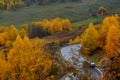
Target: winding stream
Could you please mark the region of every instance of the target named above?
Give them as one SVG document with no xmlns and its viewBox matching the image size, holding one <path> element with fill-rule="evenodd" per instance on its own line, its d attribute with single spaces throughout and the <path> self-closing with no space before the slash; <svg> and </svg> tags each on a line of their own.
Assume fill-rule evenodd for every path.
<svg viewBox="0 0 120 80">
<path fill-rule="evenodd" d="M 61 50 L 61 54 L 64 60 L 68 62 L 70 65 L 75 65 L 73 66 L 77 69 L 75 70 L 82 70 L 81 73 L 84 73 L 83 67 L 83 63 L 85 60 L 79 53 L 78 51 L 81 49 L 82 45 L 80 44 L 73 44 L 75 45 L 70 45 L 62 48 Z M 95 68 L 91 68 L 90 71 L 90 75 L 91 73 L 94 77 L 94 80 L 103 80 L 103 75 L 101 71 L 99 69 Z M 73 75 L 73 73 L 68 73 L 59 80 L 78 80 L 78 79 L 77 75 Z"/>
</svg>

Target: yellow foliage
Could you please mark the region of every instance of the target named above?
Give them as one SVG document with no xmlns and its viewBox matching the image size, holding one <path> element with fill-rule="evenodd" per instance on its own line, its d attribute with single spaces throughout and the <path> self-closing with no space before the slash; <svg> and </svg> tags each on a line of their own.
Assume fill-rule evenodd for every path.
<svg viewBox="0 0 120 80">
<path fill-rule="evenodd" d="M 107 9 L 103 6 L 100 6 L 99 8 L 100 12 L 101 10 L 105 10 Z"/>
<path fill-rule="evenodd" d="M 71 38 L 68 43 L 69 44 L 73 44 L 73 40 Z"/>
<path fill-rule="evenodd" d="M 48 73 L 51 68 L 52 64 L 52 62 L 50 54 L 47 53 L 50 53 L 46 51 L 47 48 L 45 44 L 44 45 L 44 41 L 40 40 L 37 38 L 33 40 L 32 39 L 32 43 L 30 40 L 27 36 L 23 37 L 25 38 L 23 39 L 22 40 L 20 36 L 17 36 L 16 41 L 14 43 L 13 47 L 8 54 L 8 61 L 10 65 L 10 66 L 9 70 L 11 75 L 10 76 L 10 80 L 36 80 L 42 78 L 44 78 Z"/>
<path fill-rule="evenodd" d="M 70 19 L 63 19 L 62 22 L 63 30 L 66 31 L 71 31 L 72 29 L 72 25 L 69 20 Z"/>
<path fill-rule="evenodd" d="M 15 40 L 17 36 L 19 33 L 17 29 L 14 25 L 11 25 L 10 28 L 10 33 L 9 31 L 10 36 L 10 40 Z"/>
<path fill-rule="evenodd" d="M 27 29 L 26 26 L 24 26 L 19 30 L 13 25 L 9 26 L 11 27 L 1 26 L 0 27 L 0 45 L 3 46 L 8 47 L 12 47 L 13 42 L 15 41 L 17 36 L 20 35 L 23 39 L 25 35 L 26 36 L 27 36 L 27 32 L 26 34 Z M 26 30 L 25 31 L 25 29 L 26 29 Z"/>
<path fill-rule="evenodd" d="M 81 38 L 78 36 L 73 40 L 71 38 L 68 43 L 69 44 L 75 44 L 80 43 Z"/>
<path fill-rule="evenodd" d="M 23 24 L 22 26 L 21 24 L 20 30 L 23 29 L 27 32 L 26 33 L 28 32 L 28 24 Z"/>
<path fill-rule="evenodd" d="M 105 54 L 104 58 L 108 58 L 109 60 L 109 62 L 105 62 L 104 64 L 105 66 L 104 70 L 105 68 L 104 72 L 105 70 L 105 76 L 107 80 L 111 79 L 115 80 L 118 79 L 119 74 L 118 76 L 119 71 L 118 71 L 120 68 L 119 64 L 120 60 L 120 21 L 119 23 L 120 18 L 116 15 L 114 16 L 110 16 L 105 18 L 103 22 L 102 26 L 99 32 L 100 36 L 99 34 L 99 43 L 100 47 L 101 47 L 105 50 L 106 54 Z M 114 75 L 115 76 L 110 76 L 110 75 Z"/>
<path fill-rule="evenodd" d="M 104 47 L 106 44 L 106 37 L 108 33 L 109 29 L 111 26 L 111 25 L 118 26 L 119 26 L 118 20 L 118 16 L 108 16 L 110 17 L 106 17 L 103 21 L 103 23 L 99 32 L 99 44 L 101 48 L 105 48 Z"/>
<path fill-rule="evenodd" d="M 52 34 L 64 32 L 71 31 L 73 29 L 72 26 L 71 22 L 67 19 L 55 18 L 50 20 L 44 19 L 43 21 L 35 22 L 32 23 L 32 27 L 31 30 L 32 28 L 31 32 L 34 31 L 36 27 L 36 29 L 38 30 L 35 30 L 41 32 L 39 31 L 42 30 L 42 33 L 49 34 L 47 33 Z M 40 28 L 40 30 L 37 29 L 38 28 Z M 35 32 L 33 32 L 33 33 L 34 33 Z"/>
<path fill-rule="evenodd" d="M 82 27 L 82 24 L 78 24 L 77 27 L 79 29 L 83 28 Z"/>
<path fill-rule="evenodd" d="M 50 28 L 51 34 L 62 32 L 63 30 L 61 22 L 56 19 L 53 19 L 51 22 Z"/>
<path fill-rule="evenodd" d="M 81 37 L 77 36 L 74 41 L 74 43 L 80 43 L 80 38 Z"/>
<path fill-rule="evenodd" d="M 60 44 L 60 41 L 59 40 L 55 40 L 54 44 L 57 46 L 61 45 Z"/>
<path fill-rule="evenodd" d="M 25 3 L 21 0 L 6 0 L 8 1 L 4 0 L 4 8 L 3 9 L 9 10 L 18 8 L 23 6 L 24 4 Z"/>
<path fill-rule="evenodd" d="M 105 15 L 107 12 L 107 10 L 104 6 L 100 6 L 98 9 L 100 14 L 103 15 Z"/>
<path fill-rule="evenodd" d="M 6 70 L 7 68 L 6 69 L 7 65 L 7 64 L 5 60 L 5 57 L 4 53 L 0 51 L 0 80 L 3 80 L 5 75 Z"/>
<path fill-rule="evenodd" d="M 98 47 L 98 42 L 97 41 L 98 37 L 98 33 L 96 29 L 95 29 L 93 24 L 91 23 L 84 33 L 82 34 L 81 38 L 81 42 L 82 46 L 86 53 L 89 53 L 97 48 L 95 47 Z"/>
<path fill-rule="evenodd" d="M 27 36 L 27 34 L 24 28 L 22 28 L 19 32 L 20 35 L 22 39 L 26 36 Z"/>
<path fill-rule="evenodd" d="M 106 45 L 106 54 L 107 52 L 106 57 L 110 58 L 113 57 L 118 56 L 118 53 L 120 56 L 120 51 L 119 53 L 120 47 L 120 41 L 119 43 L 120 37 L 120 28 L 118 26 L 112 25 L 110 28 L 110 29 L 107 36 Z"/>
</svg>

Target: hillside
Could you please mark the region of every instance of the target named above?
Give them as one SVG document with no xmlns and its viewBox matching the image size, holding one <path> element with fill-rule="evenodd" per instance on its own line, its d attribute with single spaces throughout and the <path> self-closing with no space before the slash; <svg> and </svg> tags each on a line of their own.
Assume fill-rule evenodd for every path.
<svg viewBox="0 0 120 80">
<path fill-rule="evenodd" d="M 58 2 L 48 5 L 44 5 L 40 6 L 36 5 L 35 4 L 29 7 L 24 7 L 20 9 L 18 9 L 15 11 L 0 11 L 0 25 L 9 25 L 14 24 L 18 26 L 20 26 L 20 25 L 25 23 L 29 23 L 45 19 L 45 18 L 49 19 L 57 17 L 67 18 L 71 20 L 73 24 L 74 23 L 78 23 L 77 22 L 81 23 L 86 24 L 86 21 L 90 21 L 90 20 L 97 21 L 101 21 L 101 18 L 97 18 L 94 20 L 90 17 L 90 14 L 89 9 L 92 8 L 92 10 L 96 10 L 97 12 L 98 7 L 101 6 L 105 6 L 108 10 L 111 13 L 115 12 L 120 13 L 120 0 L 103 0 L 105 1 L 99 0 L 84 0 L 81 2 L 66 2 L 62 3 Z"/>
<path fill-rule="evenodd" d="M 120 4 L 120 0 L 0 0 L 0 80 L 119 80 L 120 78 Z"/>
</svg>

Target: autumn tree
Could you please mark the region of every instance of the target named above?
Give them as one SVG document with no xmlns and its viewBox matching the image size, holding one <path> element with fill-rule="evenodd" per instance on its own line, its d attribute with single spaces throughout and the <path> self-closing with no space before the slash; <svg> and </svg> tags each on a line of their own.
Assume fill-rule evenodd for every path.
<svg viewBox="0 0 120 80">
<path fill-rule="evenodd" d="M 120 25 L 119 18 L 116 14 L 115 16 L 110 16 L 105 19 L 104 27 L 106 30 L 103 29 L 104 33 L 102 33 L 103 35 L 103 38 L 102 35 L 101 36 L 103 39 L 104 37 L 103 46 L 106 53 L 104 57 L 106 60 L 103 60 L 104 69 L 105 77 L 107 80 L 116 80 L 120 78 L 120 73 L 119 75 L 120 71 L 120 65 L 119 67 L 120 63 L 119 64 L 120 60 Z M 103 40 L 102 38 L 101 40 Z"/>
<path fill-rule="evenodd" d="M 81 29 L 83 25 L 82 24 L 78 24 L 77 27 L 77 29 Z"/>
<path fill-rule="evenodd" d="M 10 36 L 8 28 L 7 28 L 1 32 L 0 35 L 0 44 L 1 46 L 6 45 L 6 43 L 9 39 L 9 34 Z"/>
<path fill-rule="evenodd" d="M 72 26 L 71 22 L 67 19 L 63 20 L 62 19 L 62 24 L 64 32 L 65 31 L 71 31 L 72 30 Z"/>
<path fill-rule="evenodd" d="M 98 42 L 97 41 L 98 37 L 98 33 L 96 29 L 95 29 L 93 24 L 91 23 L 84 33 L 82 34 L 81 39 L 82 48 L 84 49 L 85 53 L 89 53 L 94 50 L 98 47 Z"/>
<path fill-rule="evenodd" d="M 98 9 L 98 11 L 100 15 L 104 15 L 108 14 L 107 10 L 104 6 L 100 6 Z"/>
<path fill-rule="evenodd" d="M 28 33 L 28 29 L 29 25 L 27 24 L 22 24 L 20 27 L 20 29 L 24 29 L 26 32 L 27 33 Z"/>
<path fill-rule="evenodd" d="M 69 44 L 74 44 L 73 40 L 71 38 L 68 43 Z"/>
<path fill-rule="evenodd" d="M 15 40 L 17 36 L 19 31 L 17 29 L 14 25 L 11 25 L 10 27 L 5 30 L 3 30 L 5 31 L 1 33 L 1 37 L 3 40 L 2 46 L 3 45 L 5 45 L 7 47 L 11 46 L 13 41 L 15 41 Z"/>
<path fill-rule="evenodd" d="M 4 9 L 5 4 L 5 0 L 0 0 L 0 9 Z"/>
<path fill-rule="evenodd" d="M 1 3 L 0 9 L 10 10 L 14 10 L 23 6 L 24 4 L 25 3 L 21 0 L 0 0 L 0 5 Z"/>
<path fill-rule="evenodd" d="M 71 22 L 67 19 L 56 18 L 49 20 L 45 19 L 42 21 L 37 22 L 33 22 L 31 27 L 30 30 L 30 36 L 35 37 L 41 37 L 54 34 L 58 33 L 67 32 L 73 30 L 73 28 Z"/>
<path fill-rule="evenodd" d="M 10 33 L 9 31 L 10 35 L 10 40 L 15 40 L 17 36 L 19 33 L 18 29 L 13 25 L 11 25 L 10 28 Z"/>
<path fill-rule="evenodd" d="M 22 39 L 26 36 L 27 36 L 27 33 L 23 27 L 19 32 L 19 36 L 20 35 Z"/>
<path fill-rule="evenodd" d="M 99 34 L 99 44 L 101 48 L 104 48 L 106 44 L 106 39 L 109 29 L 111 26 L 111 25 L 118 26 L 119 25 L 118 20 L 118 16 L 116 15 L 117 16 L 112 16 L 106 17 L 103 21 L 103 23 L 100 29 Z"/>
<path fill-rule="evenodd" d="M 120 37 L 120 28 L 117 26 L 112 25 L 110 28 L 110 29 L 107 36 L 106 45 L 106 54 L 107 52 L 106 56 L 109 58 L 114 57 L 120 55 L 120 51 L 119 53 L 120 47 L 120 41 L 119 43 Z"/>
<path fill-rule="evenodd" d="M 7 62 L 5 60 L 5 56 L 3 52 L 1 50 L 0 53 L 0 80 L 4 80 L 5 79 L 5 75 L 7 67 Z"/>
<path fill-rule="evenodd" d="M 34 41 L 33 39 L 33 42 L 34 46 L 33 44 L 34 51 L 33 55 L 31 57 L 33 56 L 34 57 L 33 60 L 30 61 L 36 60 L 35 61 L 37 62 L 34 63 L 33 61 L 33 63 L 34 67 L 33 73 L 35 74 L 34 78 L 32 79 L 36 78 L 36 80 L 40 78 L 45 79 L 49 73 L 49 72 L 51 69 L 52 63 L 51 56 L 50 52 L 48 48 L 45 44 L 43 40 L 39 40 L 37 37 Z M 35 63 L 36 63 L 36 65 L 34 65 Z M 37 79 L 36 77 L 37 75 Z"/>
<path fill-rule="evenodd" d="M 119 78 L 120 78 L 119 73 L 120 73 L 119 69 L 120 71 L 120 65 L 119 67 L 120 63 L 119 64 L 120 60 L 120 25 L 119 27 L 114 25 L 113 24 L 110 28 L 109 32 L 108 33 L 106 43 L 107 41 L 106 48 L 106 56 L 104 57 L 108 57 L 106 58 L 110 59 L 109 64 L 104 64 L 108 66 L 105 67 L 105 72 L 107 77 L 112 79 L 115 80 Z"/>
<path fill-rule="evenodd" d="M 10 74 L 9 80 L 36 80 L 45 78 L 51 68 L 52 62 L 50 56 L 46 50 L 45 51 L 46 46 L 45 46 L 44 42 L 38 39 L 33 40 L 33 42 L 31 42 L 29 38 L 26 35 L 22 40 L 20 36 L 17 36 L 16 41 L 14 43 L 13 47 L 8 54 L 8 61 L 10 65 L 10 66 L 9 70 Z"/>
<path fill-rule="evenodd" d="M 81 40 L 80 36 L 77 36 L 74 40 L 70 39 L 68 43 L 69 44 L 76 44 L 81 42 Z"/>
<path fill-rule="evenodd" d="M 0 45 L 3 46 L 8 47 L 12 47 L 13 42 L 16 40 L 17 35 L 20 35 L 23 39 L 25 35 L 26 37 L 27 35 L 27 29 L 24 25 L 19 31 L 16 27 L 17 26 L 12 25 L 11 26 L 7 27 L 9 26 L 1 26 L 0 29 Z"/>
<path fill-rule="evenodd" d="M 51 34 L 53 34 L 58 33 L 63 31 L 62 25 L 61 22 L 56 19 L 53 19 L 51 22 L 50 28 Z"/>
<path fill-rule="evenodd" d="M 43 24 L 43 29 L 46 35 L 51 34 L 50 27 L 51 22 L 49 20 L 45 19 L 44 21 L 43 19 L 42 26 Z"/>
<path fill-rule="evenodd" d="M 30 30 L 30 37 L 32 38 L 37 37 L 41 37 L 45 36 L 45 34 L 42 24 L 42 22 L 33 22 L 31 27 Z"/>
</svg>

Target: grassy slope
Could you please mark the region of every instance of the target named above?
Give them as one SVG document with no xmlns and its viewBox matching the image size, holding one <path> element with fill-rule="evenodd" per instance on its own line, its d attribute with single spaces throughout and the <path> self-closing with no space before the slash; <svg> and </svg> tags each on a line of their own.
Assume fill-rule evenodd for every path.
<svg viewBox="0 0 120 80">
<path fill-rule="evenodd" d="M 56 17 L 69 18 L 72 22 L 76 22 L 73 24 L 76 25 L 78 23 L 88 24 L 89 22 L 99 20 L 99 18 L 97 19 L 90 18 L 90 13 L 88 13 L 89 7 L 91 6 L 95 8 L 96 8 L 101 5 L 105 6 L 109 9 L 108 10 L 112 12 L 113 11 L 120 12 L 120 0 L 102 0 L 104 1 L 100 0 L 83 0 L 83 3 L 75 2 L 60 3 L 56 3 L 49 5 L 40 6 L 34 5 L 30 7 L 27 7 L 20 9 L 19 10 L 15 12 L 11 11 L 1 11 L 0 16 L 0 25 L 7 25 L 14 24 L 18 26 L 20 26 L 22 24 L 26 23 L 30 23 L 34 21 L 37 21 L 45 19 L 45 18 L 50 19 Z"/>
<path fill-rule="evenodd" d="M 91 17 L 90 18 L 80 21 L 75 22 L 74 21 L 73 26 L 77 26 L 79 24 L 87 25 L 92 22 L 100 22 L 105 18 L 103 17 L 99 17 L 95 18 Z"/>
</svg>

